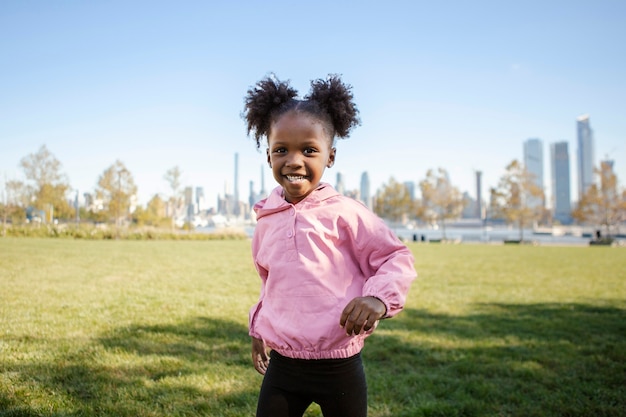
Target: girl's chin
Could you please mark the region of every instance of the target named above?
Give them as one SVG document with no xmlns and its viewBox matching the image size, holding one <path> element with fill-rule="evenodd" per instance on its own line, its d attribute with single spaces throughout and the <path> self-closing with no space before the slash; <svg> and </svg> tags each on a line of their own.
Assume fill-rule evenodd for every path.
<svg viewBox="0 0 626 417">
<path fill-rule="evenodd" d="M 300 201 L 309 195 L 313 189 L 309 188 L 305 190 L 297 189 L 299 190 L 290 189 L 284 189 L 285 193 L 285 199 L 289 202 L 294 204 Z"/>
</svg>

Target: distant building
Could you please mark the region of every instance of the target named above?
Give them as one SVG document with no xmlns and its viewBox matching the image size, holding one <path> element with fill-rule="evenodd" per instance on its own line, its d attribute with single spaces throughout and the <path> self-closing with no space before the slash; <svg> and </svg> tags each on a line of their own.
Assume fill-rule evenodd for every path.
<svg viewBox="0 0 626 417">
<path fill-rule="evenodd" d="M 403 183 L 407 190 L 408 190 L 411 201 L 415 201 L 415 182 L 411 181 L 407 181 Z"/>
<path fill-rule="evenodd" d="M 184 188 L 184 200 L 186 212 L 186 220 L 190 222 L 193 218 L 195 213 L 195 206 L 193 200 L 193 188 L 189 186 Z"/>
<path fill-rule="evenodd" d="M 484 219 L 485 215 L 483 208 L 482 199 L 482 171 L 475 171 L 476 179 L 476 195 L 475 210 L 474 214 L 476 218 Z"/>
<path fill-rule="evenodd" d="M 370 183 L 369 176 L 367 172 L 363 172 L 361 176 L 360 185 L 360 199 L 367 207 L 372 208 L 371 196 L 370 191 Z"/>
<path fill-rule="evenodd" d="M 249 185 L 249 192 L 248 205 L 249 209 L 252 209 L 256 203 L 263 199 L 267 197 L 267 196 L 262 193 L 256 193 L 254 189 L 254 182 L 250 180 Z M 250 213 L 246 213 L 246 219 Z"/>
<path fill-rule="evenodd" d="M 100 211 L 98 210 L 102 208 L 97 207 L 95 203 L 96 201 L 93 194 L 86 192 L 87 193 L 83 193 L 84 205 L 87 211 L 91 211 L 95 212 Z"/>
<path fill-rule="evenodd" d="M 594 182 L 594 177 L 593 173 L 595 156 L 594 153 L 594 143 L 593 132 L 590 126 L 589 115 L 582 115 L 577 118 L 577 141 L 578 145 L 577 154 L 578 182 L 578 198 L 580 199 L 587 190 Z"/>
<path fill-rule="evenodd" d="M 551 181 L 552 197 L 553 219 L 561 224 L 567 225 L 572 223 L 571 210 L 570 181 L 570 163 L 568 147 L 568 143 L 564 141 L 551 144 Z"/>
<path fill-rule="evenodd" d="M 338 193 L 344 195 L 345 193 L 345 185 L 343 180 L 343 176 L 341 172 L 337 172 L 336 177 L 336 185 L 335 187 Z"/>
<path fill-rule="evenodd" d="M 543 145 L 541 140 L 536 138 L 531 138 L 524 142 L 524 167 L 533 177 L 536 185 L 542 190 L 544 190 L 543 161 Z M 542 198 L 532 198 L 532 200 L 527 202 L 530 207 L 542 207 L 546 204 Z"/>
<path fill-rule="evenodd" d="M 476 214 L 478 211 L 477 205 L 477 201 L 470 196 L 468 192 L 463 192 L 462 196 L 463 198 L 464 205 L 463 209 L 461 213 L 461 218 L 468 219 L 477 218 Z"/>
<path fill-rule="evenodd" d="M 354 189 L 356 190 L 350 190 L 346 191 L 344 195 L 355 200 L 360 200 L 360 195 L 359 190 Z"/>
<path fill-rule="evenodd" d="M 202 187 L 196 187 L 196 200 L 195 198 L 196 204 L 196 212 L 201 212 L 206 210 L 207 209 L 206 205 L 206 201 L 204 193 L 204 188 Z"/>
</svg>

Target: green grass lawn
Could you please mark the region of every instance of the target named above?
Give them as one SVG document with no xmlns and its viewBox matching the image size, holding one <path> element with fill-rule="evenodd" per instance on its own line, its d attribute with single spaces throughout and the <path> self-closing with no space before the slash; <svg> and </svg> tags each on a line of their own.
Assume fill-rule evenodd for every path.
<svg viewBox="0 0 626 417">
<path fill-rule="evenodd" d="M 259 281 L 252 266 L 249 241 L 96 241 L 0 238 L 0 416 L 253 416 L 261 378 L 251 365 L 246 313 L 258 296 Z M 366 344 L 364 357 L 369 387 L 370 417 L 427 416 L 626 416 L 626 249 L 601 247 L 559 247 L 411 244 L 420 276 L 413 286 L 404 313 L 382 323 Z M 319 408 L 313 404 L 306 416 L 320 416 Z"/>
</svg>

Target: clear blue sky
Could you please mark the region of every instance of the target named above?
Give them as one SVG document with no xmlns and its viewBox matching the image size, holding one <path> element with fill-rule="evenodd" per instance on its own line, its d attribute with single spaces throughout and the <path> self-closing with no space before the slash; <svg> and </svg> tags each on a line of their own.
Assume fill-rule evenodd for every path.
<svg viewBox="0 0 626 417">
<path fill-rule="evenodd" d="M 596 162 L 607 156 L 615 161 L 620 183 L 626 181 L 626 1 L 428 1 L 214 1 L 3 1 L 0 5 L 0 179 L 23 179 L 19 161 L 45 144 L 61 162 L 74 190 L 93 191 L 101 173 L 119 158 L 133 174 L 143 203 L 156 193 L 170 191 L 162 175 L 176 165 L 183 171 L 183 185 L 204 186 L 210 206 L 227 185 L 232 190 L 235 151 L 239 153 L 241 198 L 247 198 L 250 179 L 258 192 L 265 152 L 258 153 L 240 117 L 246 90 L 270 71 L 288 80 L 304 95 L 311 80 L 336 72 L 352 85 L 363 123 L 347 140 L 338 142 L 337 164 L 325 173 L 325 180 L 334 184 L 336 172 L 343 172 L 348 188 L 357 188 L 362 171 L 368 171 L 374 188 L 393 177 L 400 181 L 421 181 L 429 168 L 446 167 L 454 185 L 475 195 L 474 170 L 484 171 L 483 190 L 495 185 L 510 160 L 521 159 L 524 140 L 537 137 L 544 141 L 544 182 L 549 186 L 549 144 L 564 140 L 570 143 L 573 198 L 576 198 L 576 116 L 589 113 L 596 144 Z M 267 189 L 275 185 L 269 169 L 263 168 Z"/>
</svg>

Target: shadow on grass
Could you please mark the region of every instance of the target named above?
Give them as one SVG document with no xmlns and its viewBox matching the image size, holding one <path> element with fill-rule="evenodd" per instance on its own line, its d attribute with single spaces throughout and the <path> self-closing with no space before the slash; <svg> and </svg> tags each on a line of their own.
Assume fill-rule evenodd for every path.
<svg viewBox="0 0 626 417">
<path fill-rule="evenodd" d="M 626 309 L 578 304 L 479 304 L 467 315 L 453 317 L 409 308 L 394 319 L 384 322 L 366 344 L 364 358 L 368 379 L 371 417 L 434 416 L 623 416 L 626 409 Z M 14 387 L 0 393 L 0 416 L 248 416 L 254 414 L 260 379 L 249 364 L 249 340 L 246 327 L 234 322 L 205 318 L 196 318 L 179 323 L 118 328 L 89 343 L 73 346 L 68 343 L 55 345 L 54 361 L 29 359 L 9 365 L 0 358 L 1 377 L 14 381 Z"/>
<path fill-rule="evenodd" d="M 197 318 L 186 322 L 169 325 L 135 326 L 120 328 L 88 345 L 69 349 L 52 363 L 38 363 L 18 366 L 7 371 L 20 376 L 20 384 L 29 384 L 39 393 L 45 393 L 40 400 L 30 398 L 29 406 L 19 405 L 14 396 L 0 392 L 0 416 L 225 416 L 254 415 L 260 379 L 252 378 L 249 356 L 249 338 L 245 326 L 227 321 L 204 318 Z"/>
<path fill-rule="evenodd" d="M 440 315 L 409 308 L 396 318 L 383 323 L 375 335 L 369 339 L 364 352 L 372 407 L 386 409 L 386 416 L 626 416 L 626 309 L 580 304 L 538 304 L 522 305 L 500 304 L 481 304 L 475 306 L 475 313 L 463 316 Z"/>
</svg>

